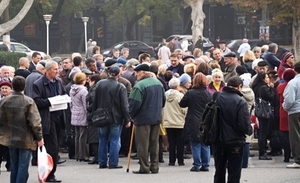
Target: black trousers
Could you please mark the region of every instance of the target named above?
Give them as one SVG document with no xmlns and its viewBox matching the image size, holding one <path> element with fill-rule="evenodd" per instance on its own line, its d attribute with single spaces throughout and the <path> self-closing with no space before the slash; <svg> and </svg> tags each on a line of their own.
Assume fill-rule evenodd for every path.
<svg viewBox="0 0 300 183">
<path fill-rule="evenodd" d="M 244 144 L 240 144 L 224 145 L 220 143 L 219 144 L 215 144 L 213 145 L 214 149 L 215 171 L 214 179 L 214 183 L 225 183 L 226 181 L 226 166 L 228 170 L 228 178 L 227 182 L 230 183 L 239 183 L 240 181 L 242 167 L 243 153 Z"/>
<path fill-rule="evenodd" d="M 53 161 L 53 168 L 48 177 L 49 178 L 53 178 L 55 177 L 54 173 L 55 174 L 57 166 L 58 155 L 59 151 L 59 142 L 61 127 L 61 119 L 60 121 L 61 116 L 52 116 L 51 114 L 51 118 L 50 123 L 51 121 L 50 129 L 50 133 L 48 134 L 43 134 L 44 142 L 47 152 L 52 157 Z"/>
<path fill-rule="evenodd" d="M 4 158 L 5 160 L 6 158 L 6 165 L 5 165 L 7 169 L 10 169 L 10 159 L 9 148 L 5 146 L 1 145 L 0 146 L 0 166 L 1 168 L 1 164 Z"/>
<path fill-rule="evenodd" d="M 183 164 L 184 162 L 183 158 L 184 154 L 184 140 L 182 137 L 182 135 L 183 129 L 177 128 L 166 128 L 167 132 L 168 139 L 169 145 L 169 163 L 174 164 L 177 157 L 178 163 L 179 164 Z"/>
<path fill-rule="evenodd" d="M 258 118 L 259 122 L 259 129 L 258 140 L 259 152 L 259 156 L 263 156 L 266 152 L 267 143 L 267 139 L 269 123 L 270 119 L 262 118 Z"/>
</svg>

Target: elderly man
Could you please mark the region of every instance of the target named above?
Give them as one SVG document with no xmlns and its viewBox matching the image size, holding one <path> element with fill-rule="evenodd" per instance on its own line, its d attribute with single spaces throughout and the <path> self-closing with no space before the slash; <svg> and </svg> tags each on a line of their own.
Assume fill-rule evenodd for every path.
<svg viewBox="0 0 300 183">
<path fill-rule="evenodd" d="M 57 78 L 59 70 L 57 62 L 53 61 L 48 61 L 45 66 L 46 71 L 45 74 L 33 83 L 33 92 L 32 96 L 39 110 L 40 115 L 42 119 L 42 124 L 43 136 L 45 144 L 48 154 L 50 154 L 53 160 L 53 168 L 48 177 L 46 182 L 61 182 L 61 180 L 57 180 L 54 175 L 56 171 L 59 148 L 58 147 L 59 143 L 59 139 L 61 126 L 63 122 L 63 110 L 52 111 L 48 111 L 51 104 L 48 98 L 53 97 L 59 95 L 64 95 L 65 93 L 61 80 Z"/>
<path fill-rule="evenodd" d="M 269 69 L 272 70 L 274 70 L 276 66 L 278 70 L 280 64 L 280 60 L 277 58 L 275 54 L 276 54 L 278 50 L 278 45 L 276 43 L 272 43 L 269 45 L 269 49 L 264 53 L 262 57 L 267 61 L 269 65 Z"/>
<path fill-rule="evenodd" d="M 237 75 L 236 71 L 235 67 L 236 69 L 236 54 L 234 52 L 230 52 L 230 53 L 224 56 L 225 60 L 225 64 L 226 66 L 224 74 L 224 81 L 227 83 L 228 80 L 232 77 Z"/>
<path fill-rule="evenodd" d="M 240 59 L 241 60 L 243 60 L 243 57 L 246 51 L 251 50 L 251 47 L 248 42 L 248 39 L 244 38 L 243 41 L 243 42 L 239 47 L 237 51 L 239 53 Z"/>
<path fill-rule="evenodd" d="M 128 56 L 129 56 L 129 49 L 127 48 L 122 48 L 121 52 L 121 56 L 117 59 L 117 63 L 120 63 L 124 65 L 126 64 Z"/>
<path fill-rule="evenodd" d="M 213 59 L 218 61 L 222 71 L 223 73 L 225 70 L 225 66 L 226 68 L 225 64 L 223 54 L 219 48 L 215 48 L 212 52 L 212 55 Z"/>
<path fill-rule="evenodd" d="M 3 81 L 10 81 L 10 67 L 8 66 L 2 66 L 0 69 L 0 82 Z"/>
<path fill-rule="evenodd" d="M 162 119 L 162 109 L 165 103 L 165 94 L 164 89 L 160 81 L 152 77 L 152 73 L 148 71 L 150 71 L 150 67 L 146 64 L 141 64 L 134 69 L 135 70 L 138 82 L 134 87 L 129 97 L 129 112 L 131 116 L 134 120 L 135 129 L 135 136 L 139 162 L 140 162 L 140 169 L 137 171 L 133 171 L 133 173 L 138 174 L 158 173 L 159 169 L 158 163 L 159 155 L 159 150 L 158 146 L 159 138 L 159 125 Z M 150 153 L 150 165 L 148 159 Z"/>
<path fill-rule="evenodd" d="M 126 64 L 126 68 L 122 75 L 122 77 L 123 77 L 130 81 L 130 82 L 132 86 L 132 88 L 135 84 L 137 79 L 135 75 L 134 69 L 133 67 L 137 66 L 139 63 L 139 61 L 133 58 L 129 60 L 128 60 Z"/>
</svg>

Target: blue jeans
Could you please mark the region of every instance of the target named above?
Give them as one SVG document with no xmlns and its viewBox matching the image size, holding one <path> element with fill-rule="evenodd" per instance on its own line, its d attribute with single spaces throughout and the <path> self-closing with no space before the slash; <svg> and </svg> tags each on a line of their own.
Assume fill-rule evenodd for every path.
<svg viewBox="0 0 300 183">
<path fill-rule="evenodd" d="M 99 129 L 99 147 L 98 151 L 99 165 L 107 165 L 108 141 L 109 143 L 109 164 L 110 166 L 114 166 L 118 165 L 119 159 L 119 151 L 121 146 L 120 141 L 120 137 L 122 130 L 122 125 L 120 124 L 112 124 L 112 125 L 100 128 Z"/>
<path fill-rule="evenodd" d="M 26 150 L 13 148 L 9 148 L 11 165 L 10 183 L 26 183 L 28 179 L 29 175 L 28 170 L 31 157 L 31 150 Z"/>
<path fill-rule="evenodd" d="M 193 165 L 195 168 L 205 167 L 203 168 L 208 168 L 210 164 L 210 147 L 205 145 L 204 144 L 200 142 L 196 142 L 190 141 L 191 146 L 192 150 L 193 160 L 194 160 Z"/>
</svg>

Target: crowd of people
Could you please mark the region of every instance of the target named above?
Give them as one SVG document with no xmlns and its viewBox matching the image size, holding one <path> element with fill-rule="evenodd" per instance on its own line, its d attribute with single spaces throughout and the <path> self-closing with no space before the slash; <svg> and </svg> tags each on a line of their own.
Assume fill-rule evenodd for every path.
<svg viewBox="0 0 300 183">
<path fill-rule="evenodd" d="M 24 57 L 19 59 L 19 68 L 3 65 L 0 69 L 0 87 L 1 91 L 0 106 L 0 165 L 3 158 L 7 157 L 6 169 L 17 177 L 24 174 L 28 177 L 28 164 L 36 165 L 37 158 L 36 149 L 32 145 L 37 140 L 40 147 L 44 144 L 54 163 L 53 169 L 45 182 L 62 182 L 55 177 L 57 165 L 66 161 L 60 159 L 59 149 L 67 149 L 70 159 L 97 165 L 101 168 L 118 169 L 124 167 L 119 164 L 119 158 L 128 155 L 129 149 L 137 153 L 131 157 L 139 160 L 140 169 L 132 172 L 138 174 L 159 173 L 159 163 L 164 163 L 163 152 L 169 151 L 168 166 L 184 166 L 184 158 L 190 158 L 187 154 L 191 151 L 193 160 L 192 172 L 209 171 L 211 153 L 215 159 L 215 182 L 225 182 L 226 167 L 228 167 L 228 181 L 238 182 L 241 175 L 241 168 L 247 168 L 250 152 L 249 145 L 253 131 L 250 120 L 256 101 L 262 99 L 270 103 L 274 110 L 272 118 L 258 118 L 259 128 L 258 132 L 259 160 L 272 160 L 272 156 L 276 156 L 284 154 L 283 162 L 289 162 L 293 156 L 295 162 L 286 168 L 300 168 L 299 131 L 300 96 L 297 91 L 300 85 L 296 83 L 300 72 L 300 63 L 295 64 L 293 53 L 286 51 L 281 59 L 275 56 L 279 46 L 274 43 L 251 49 L 247 39 L 243 39 L 243 43 L 236 54 L 227 48 L 223 40 L 203 54 L 200 40 L 193 49 L 186 44 L 180 45 L 175 37 L 171 50 L 164 42 L 158 52 L 158 60 L 151 58 L 149 54 L 141 51 L 136 58 L 128 58 L 130 49 L 112 50 L 113 56 L 105 59 L 95 41 L 88 46 L 85 58 L 78 53 L 74 53 L 68 58 L 52 57 L 42 58 L 38 52 L 32 54 L 32 61 Z M 221 110 L 220 120 L 222 141 L 207 147 L 202 141 L 199 136 L 200 123 L 207 103 L 211 101 L 214 92 L 220 93 L 217 102 Z M 114 124 L 99 128 L 92 125 L 91 118 L 98 108 L 111 108 Z M 25 139 L 31 146 L 25 146 L 20 142 L 9 143 L 5 140 L 11 130 L 17 128 L 21 130 L 26 124 L 33 128 L 25 134 L 33 134 L 34 139 Z M 51 104 L 47 98 L 67 94 L 72 98 L 66 110 L 49 111 Z M 22 103 L 24 110 L 16 111 L 18 118 L 11 118 L 6 108 L 15 108 L 8 102 L 18 96 L 25 98 L 30 105 Z M 25 149 L 24 159 L 18 159 L 15 154 L 15 149 Z M 282 147 L 272 140 L 276 133 L 284 140 Z M 134 131 L 134 143 L 130 148 L 130 136 Z M 16 161 L 21 161 L 25 165 L 19 168 Z M 270 151 L 268 152 L 267 140 L 270 140 Z M 29 116 L 32 112 L 36 116 Z M 9 126 L 11 122 L 15 127 Z M 27 120 L 33 124 L 27 124 Z"/>
</svg>

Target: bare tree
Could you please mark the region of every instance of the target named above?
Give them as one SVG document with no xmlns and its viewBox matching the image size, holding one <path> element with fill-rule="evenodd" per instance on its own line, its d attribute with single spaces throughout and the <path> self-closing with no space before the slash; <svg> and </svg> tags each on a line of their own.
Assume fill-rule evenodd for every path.
<svg viewBox="0 0 300 183">
<path fill-rule="evenodd" d="M 204 24 L 203 24 L 205 17 L 205 15 L 203 11 L 203 6 L 204 0 L 185 0 L 186 3 L 190 6 L 192 10 L 191 15 L 192 24 L 191 31 L 192 29 L 193 42 L 196 43 L 199 36 L 203 37 L 203 32 Z"/>
<path fill-rule="evenodd" d="M 17 15 L 12 19 L 7 22 L 0 24 L 0 36 L 1 36 L 6 33 L 10 31 L 16 27 L 22 20 L 26 15 L 30 9 L 34 1 L 35 0 L 26 0 L 26 3 L 25 1 L 24 5 Z M 2 15 L 4 11 L 8 6 L 10 2 L 10 0 L 2 0 L 0 4 L 0 16 Z"/>
</svg>

